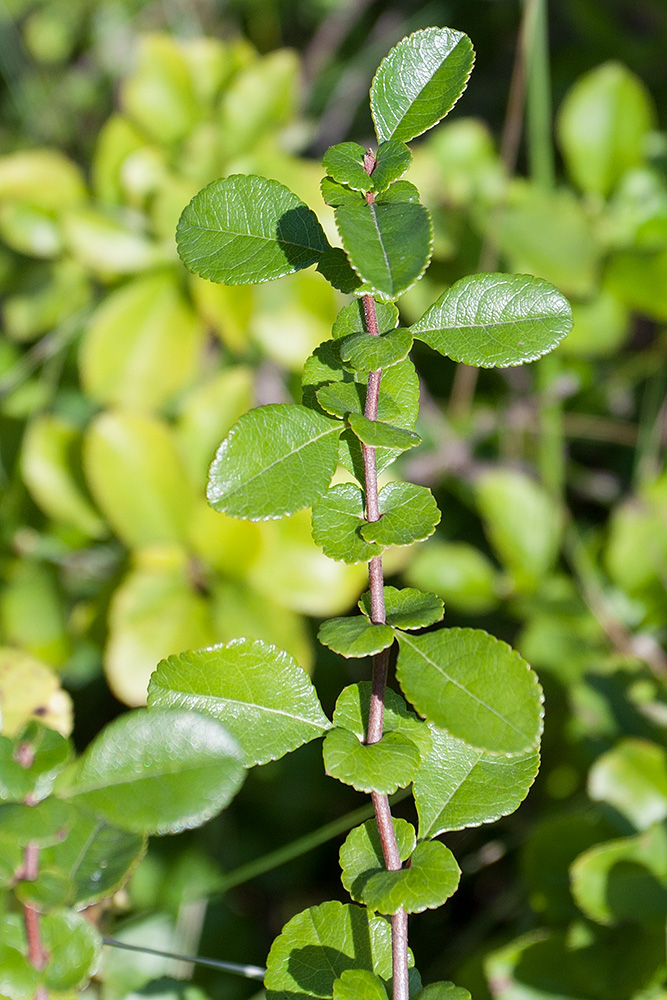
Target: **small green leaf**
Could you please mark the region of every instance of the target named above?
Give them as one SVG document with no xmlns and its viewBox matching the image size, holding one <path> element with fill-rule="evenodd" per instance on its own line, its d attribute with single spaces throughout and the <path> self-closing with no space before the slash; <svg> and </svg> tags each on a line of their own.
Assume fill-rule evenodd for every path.
<svg viewBox="0 0 667 1000">
<path fill-rule="evenodd" d="M 539 753 L 533 751 L 524 756 L 508 758 L 494 755 L 468 745 L 431 725 L 432 751 L 422 764 L 414 781 L 414 795 L 419 817 L 419 834 L 422 839 L 435 837 L 442 833 L 491 822 L 514 811 L 526 797 L 539 768 Z"/>
<path fill-rule="evenodd" d="M 431 753 L 432 743 L 429 726 L 409 709 L 402 697 L 388 687 L 385 693 L 385 703 L 383 733 L 398 732 L 405 736 L 419 748 L 423 760 Z M 345 687 L 337 699 L 333 717 L 334 725 L 353 732 L 360 740 L 364 740 L 368 728 L 371 693 L 371 682 L 363 682 Z"/>
<path fill-rule="evenodd" d="M 323 410 L 333 416 L 343 418 L 347 417 L 351 413 L 361 414 L 363 409 L 362 397 L 364 390 L 358 383 L 333 382 L 316 390 L 316 397 L 318 402 Z"/>
<path fill-rule="evenodd" d="M 44 983 L 50 990 L 65 990 L 74 988 L 85 983 L 96 970 L 101 955 L 102 939 L 96 928 L 82 916 L 74 912 L 46 914 L 39 923 L 44 947 L 49 957 L 48 962 L 42 974 Z"/>
<path fill-rule="evenodd" d="M 210 469 L 207 496 L 212 506 L 233 516 L 254 520 L 278 518 L 309 506 L 327 489 L 335 468 L 341 424 L 306 407 L 292 404 L 257 407 L 243 415 L 220 446 Z"/>
<path fill-rule="evenodd" d="M 200 192 L 185 209 L 178 224 L 177 239 L 179 254 L 188 268 L 203 277 L 227 284 L 254 284 L 290 274 L 318 262 L 329 245 L 317 217 L 303 202 L 286 187 L 276 181 L 254 176 L 233 175 L 214 182 Z"/>
<path fill-rule="evenodd" d="M 52 869 L 44 865 L 41 854 L 40 855 L 40 869 L 37 879 L 33 881 L 20 881 L 15 889 L 16 896 L 23 904 L 27 904 L 41 912 L 46 912 L 53 909 L 61 909 L 67 897 L 70 886 L 67 876 L 57 869 Z"/>
<path fill-rule="evenodd" d="M 370 972 L 362 969 L 345 969 L 339 978 L 334 981 L 333 988 L 333 1000 L 389 1000 L 385 985 L 381 979 Z"/>
<path fill-rule="evenodd" d="M 664 825 L 657 825 L 636 836 L 618 839 L 594 846 L 579 856 L 570 869 L 572 893 L 577 904 L 587 917 L 603 925 L 611 925 L 627 921 L 644 925 L 663 927 L 667 905 L 667 832 Z"/>
<path fill-rule="evenodd" d="M 453 983 L 449 981 L 443 981 L 429 984 L 416 994 L 411 1000 L 472 1000 L 471 994 L 465 989 L 457 986 Z"/>
<path fill-rule="evenodd" d="M 54 798 L 48 798 L 35 805 L 11 804 L 0 806 L 0 837 L 14 841 L 22 846 L 32 843 L 45 847 L 64 840 L 75 821 L 75 813 L 69 804 Z"/>
<path fill-rule="evenodd" d="M 366 884 L 371 876 L 385 870 L 383 851 L 376 821 L 373 819 L 353 829 L 347 836 L 339 851 L 339 859 L 342 872 L 341 881 L 355 902 L 364 903 L 364 891 Z M 416 844 L 416 837 L 414 827 L 407 820 L 391 817 L 400 861 L 405 862 L 413 854 Z"/>
<path fill-rule="evenodd" d="M 323 200 L 326 204 L 336 208 L 342 205 L 363 205 L 365 202 L 364 196 L 357 190 L 351 189 L 348 185 L 339 183 L 329 176 L 323 178 L 320 187 Z"/>
<path fill-rule="evenodd" d="M 5 997 L 9 1000 L 34 1000 L 39 981 L 37 972 L 22 953 L 14 948 L 0 942 L 0 996 Z"/>
<path fill-rule="evenodd" d="M 389 625 L 372 623 L 364 616 L 358 617 L 343 617 L 331 619 L 321 625 L 318 632 L 318 638 L 321 643 L 346 658 L 361 658 L 378 653 L 392 645 L 394 640 L 394 631 Z"/>
<path fill-rule="evenodd" d="M 262 641 L 239 638 L 228 643 L 171 656 L 161 662 L 152 677 L 149 688 L 149 706 L 185 708 L 208 715 L 222 722 L 241 747 L 247 766 L 275 760 L 305 743 L 322 735 L 330 727 L 309 677 L 289 654 Z"/>
<path fill-rule="evenodd" d="M 441 620 L 444 613 L 443 601 L 434 594 L 423 592 L 413 588 L 398 589 L 390 586 L 384 586 L 384 598 L 387 623 L 396 628 L 412 630 L 429 626 Z M 370 595 L 368 591 L 361 599 L 358 604 L 362 612 L 370 618 Z"/>
<path fill-rule="evenodd" d="M 364 168 L 365 148 L 354 142 L 343 142 L 329 148 L 324 155 L 322 165 L 334 181 L 346 185 L 354 190 L 367 191 L 371 189 L 371 181 L 368 173 Z"/>
<path fill-rule="evenodd" d="M 413 781 L 421 760 L 418 748 L 412 741 L 398 732 L 392 731 L 385 733 L 380 741 L 371 745 L 362 744 L 354 733 L 342 728 L 335 728 L 328 733 L 324 740 L 323 754 L 326 773 L 344 783 L 353 786 L 356 790 L 369 793 L 373 791 L 386 795 L 394 793 L 399 787 L 405 787 Z"/>
<path fill-rule="evenodd" d="M 387 921 L 371 915 L 362 907 L 330 901 L 303 911 L 289 921 L 275 940 L 268 955 L 265 982 L 268 1000 L 284 1000 L 300 998 L 332 998 L 335 981 L 348 969 L 365 970 L 388 982 L 392 974 L 391 945 L 391 930 Z"/>
<path fill-rule="evenodd" d="M 410 860 L 410 867 L 397 871 L 383 871 L 372 874 L 364 886 L 363 895 L 365 904 L 371 909 L 390 915 L 402 908 L 410 913 L 439 907 L 456 891 L 460 877 L 460 870 L 452 853 L 445 845 L 437 841 L 418 844 Z"/>
<path fill-rule="evenodd" d="M 377 195 L 375 202 L 376 205 L 386 205 L 400 203 L 420 203 L 419 192 L 416 186 L 409 181 L 401 180 L 394 183 L 385 191 Z"/>
<path fill-rule="evenodd" d="M 132 832 L 166 834 L 201 825 L 227 805 L 242 784 L 245 774 L 237 744 L 217 721 L 194 712 L 156 708 L 150 711 L 140 710 L 120 716 L 100 733 L 78 761 L 73 776 L 60 791 L 62 797 L 73 799 L 74 804 L 98 813 L 111 823 Z"/>
<path fill-rule="evenodd" d="M 329 247 L 322 254 L 318 262 L 316 270 L 335 288 L 345 294 L 352 294 L 361 284 L 359 277 L 353 270 L 344 251 L 338 247 Z"/>
<path fill-rule="evenodd" d="M 409 331 L 403 328 L 398 328 L 377 337 L 367 333 L 355 333 L 345 339 L 341 347 L 341 358 L 355 370 L 363 374 L 392 366 L 407 357 L 412 347 L 413 340 L 412 335 Z"/>
<path fill-rule="evenodd" d="M 600 756 L 595 762 L 589 773 L 588 782 L 588 793 L 593 800 L 607 803 L 612 806 L 641 831 L 667 818 L 667 753 L 664 747 L 645 739 L 627 738 L 621 740 L 610 750 Z"/>
<path fill-rule="evenodd" d="M 395 139 L 391 139 L 380 144 L 376 154 L 376 165 L 371 175 L 372 189 L 378 193 L 383 191 L 404 174 L 410 166 L 412 159 L 411 151 L 405 143 Z"/>
<path fill-rule="evenodd" d="M 382 551 L 381 546 L 367 542 L 361 537 L 360 529 L 364 522 L 364 500 L 362 490 L 353 484 L 341 484 L 331 488 L 316 500 L 312 509 L 312 526 L 313 538 L 329 558 L 352 564 L 367 562 Z"/>
<path fill-rule="evenodd" d="M 356 299 L 340 309 L 332 328 L 333 339 L 343 339 L 353 334 L 368 333 L 363 303 L 362 299 Z M 393 303 L 375 302 L 375 308 L 379 334 L 383 335 L 395 330 L 398 324 L 399 315 L 397 307 Z"/>
<path fill-rule="evenodd" d="M 542 691 L 536 676 L 526 662 L 505 643 L 480 630 L 452 628 L 417 636 L 398 633 L 400 648 L 397 665 L 397 678 L 406 697 L 425 718 L 473 746 L 510 757 L 524 754 L 537 747 L 543 726 Z"/>
<path fill-rule="evenodd" d="M 363 537 L 370 542 L 377 542 L 382 545 L 408 545 L 428 538 L 434 531 L 440 519 L 440 512 L 434 497 L 428 488 L 408 483 L 395 483 L 388 484 L 379 491 L 379 503 L 381 516 L 378 521 L 366 523 L 360 530 Z"/>
<path fill-rule="evenodd" d="M 57 775 L 62 771 L 73 755 L 73 748 L 70 741 L 55 730 L 35 722 L 31 722 L 12 739 L 0 735 L 0 800 L 23 802 L 30 794 L 35 802 L 44 798 L 51 792 Z M 30 765 L 26 767 L 22 766 L 21 760 Z"/>
<path fill-rule="evenodd" d="M 496 273 L 471 275 L 456 281 L 410 329 L 413 335 L 444 355 L 468 365 L 486 367 L 519 365 L 536 359 L 552 350 L 572 327 L 572 312 L 568 302 L 558 290 L 547 282 L 529 275 L 509 275 Z"/>
<path fill-rule="evenodd" d="M 370 94 L 371 110 L 378 139 L 382 143 L 392 138 L 407 142 L 434 126 L 447 115 L 466 87 L 474 62 L 474 51 L 468 36 L 448 28 L 432 28 L 415 32 L 398 43 L 381 62 L 372 84 Z"/>
<path fill-rule="evenodd" d="M 394 450 L 407 450 L 420 444 L 422 439 L 414 432 L 377 420 L 370 420 L 362 414 L 350 413 L 348 420 L 349 425 L 357 437 L 366 445 L 373 448 L 380 447 L 390 448 Z"/>
<path fill-rule="evenodd" d="M 336 209 L 336 222 L 343 244 L 353 268 L 370 287 L 374 295 L 383 300 L 394 300 L 414 284 L 426 268 L 432 252 L 432 225 L 428 211 L 422 205 L 408 202 L 377 204 L 342 205 Z"/>
</svg>

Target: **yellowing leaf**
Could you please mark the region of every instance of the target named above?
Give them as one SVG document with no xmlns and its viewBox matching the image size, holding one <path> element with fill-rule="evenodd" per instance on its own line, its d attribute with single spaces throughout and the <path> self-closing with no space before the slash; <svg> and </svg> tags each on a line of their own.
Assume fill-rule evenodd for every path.
<svg viewBox="0 0 667 1000">
<path fill-rule="evenodd" d="M 0 730 L 5 735 L 11 736 L 20 731 L 27 721 L 33 717 L 66 736 L 72 731 L 72 707 L 70 697 L 61 687 L 57 675 L 48 667 L 27 653 L 3 646 L 0 650 L 0 703 L 1 723 Z"/>
</svg>

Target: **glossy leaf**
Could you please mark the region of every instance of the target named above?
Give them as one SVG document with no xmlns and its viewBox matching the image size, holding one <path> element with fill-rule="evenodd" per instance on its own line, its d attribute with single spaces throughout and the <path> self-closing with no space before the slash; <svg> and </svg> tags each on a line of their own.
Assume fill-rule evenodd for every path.
<svg viewBox="0 0 667 1000">
<path fill-rule="evenodd" d="M 343 142 L 329 148 L 324 155 L 322 164 L 327 173 L 334 181 L 346 185 L 354 190 L 367 191 L 372 187 L 368 172 L 364 168 L 365 148 L 354 142 Z"/>
<path fill-rule="evenodd" d="M 70 912 L 44 914 L 40 922 L 40 926 L 44 947 L 49 956 L 47 964 L 42 974 L 45 986 L 52 990 L 66 990 L 84 984 L 96 970 L 101 955 L 102 939 L 96 928 L 80 914 Z"/>
<path fill-rule="evenodd" d="M 361 658 L 378 653 L 392 645 L 394 641 L 394 631 L 389 625 L 372 623 L 366 616 L 336 618 L 326 621 L 319 627 L 318 638 L 320 642 L 342 656 L 349 658 Z"/>
<path fill-rule="evenodd" d="M 15 889 L 16 898 L 23 904 L 28 904 L 41 913 L 45 913 L 55 909 L 61 909 L 68 894 L 69 884 L 67 877 L 60 871 L 52 869 L 44 864 L 40 853 L 40 868 L 38 878 L 32 881 L 24 880 L 20 881 Z"/>
<path fill-rule="evenodd" d="M 373 191 L 381 192 L 387 189 L 392 183 L 400 178 L 409 169 L 412 159 L 411 151 L 405 143 L 396 139 L 390 139 L 385 142 L 380 143 L 376 154 L 376 165 L 371 176 Z"/>
<path fill-rule="evenodd" d="M 50 797 L 34 805 L 13 803 L 0 806 L 0 837 L 17 843 L 22 846 L 32 843 L 45 847 L 58 843 L 66 838 L 75 821 L 75 813 L 69 804 Z"/>
<path fill-rule="evenodd" d="M 75 805 L 99 814 L 112 824 L 136 833 L 171 833 L 198 826 L 225 807 L 238 790 L 245 776 L 240 751 L 235 741 L 217 721 L 193 712 L 157 708 L 150 711 L 138 710 L 120 717 L 102 731 L 81 757 L 69 782 L 60 789 L 60 795 L 73 800 Z"/>
<path fill-rule="evenodd" d="M 465 89 L 474 61 L 474 52 L 469 38 L 463 33 L 447 28 L 427 28 L 416 32 L 399 42 L 382 61 L 373 81 L 370 92 L 371 110 L 378 139 L 382 143 L 392 138 L 407 142 L 434 126 L 449 112 Z"/>
<path fill-rule="evenodd" d="M 471 995 L 466 989 L 457 986 L 448 980 L 429 984 L 420 991 L 414 995 L 413 1000 L 472 1000 Z"/>
<path fill-rule="evenodd" d="M 391 978 L 391 933 L 389 925 L 385 920 L 369 915 L 364 908 L 332 901 L 308 909 L 298 914 L 289 921 L 275 940 L 268 955 L 265 982 L 268 1000 L 288 1000 L 295 997 L 329 998 L 333 996 L 334 983 L 347 969 L 363 969 L 378 976 L 386 982 Z"/>
<path fill-rule="evenodd" d="M 354 334 L 367 333 L 367 326 L 362 299 L 356 299 L 340 309 L 332 328 L 332 336 L 337 340 L 345 338 Z M 395 330 L 398 324 L 399 315 L 397 307 L 391 302 L 376 302 L 375 307 L 378 329 L 380 336 Z"/>
<path fill-rule="evenodd" d="M 444 612 L 443 601 L 435 595 L 410 588 L 399 589 L 389 586 L 384 586 L 384 599 L 387 623 L 396 628 L 411 630 L 429 626 L 442 619 Z M 364 614 L 370 617 L 371 612 L 370 595 L 367 591 L 361 599 L 358 605 Z"/>
<path fill-rule="evenodd" d="M 408 545 L 428 538 L 434 531 L 440 519 L 440 512 L 433 496 L 428 488 L 408 483 L 389 483 L 379 491 L 380 520 L 363 525 L 360 531 L 365 540 L 383 545 Z"/>
<path fill-rule="evenodd" d="M 30 795 L 34 801 L 39 801 L 50 793 L 57 775 L 65 768 L 73 753 L 72 743 L 57 731 L 35 722 L 31 722 L 11 739 L 6 736 L 0 736 L 0 800 L 22 802 Z"/>
<path fill-rule="evenodd" d="M 414 781 L 414 795 L 419 817 L 419 834 L 421 839 L 434 837 L 446 832 L 489 823 L 514 811 L 526 797 L 539 768 L 539 754 L 535 751 L 523 756 L 508 758 L 487 753 L 480 749 L 472 747 L 433 726 L 429 726 L 434 748 L 422 764 Z"/>
<path fill-rule="evenodd" d="M 238 422 L 219 448 L 210 470 L 207 497 L 212 506 L 233 516 L 256 520 L 281 517 L 311 505 L 328 487 L 335 467 L 341 424 L 303 406 L 290 404 L 259 407 L 246 413 Z"/>
<path fill-rule="evenodd" d="M 354 369 L 364 374 L 373 371 L 389 367 L 404 359 L 409 354 L 413 340 L 411 333 L 403 328 L 391 330 L 377 337 L 367 333 L 356 333 L 346 338 L 341 346 L 341 358 Z"/>
<path fill-rule="evenodd" d="M 371 420 L 361 414 L 351 413 L 348 419 L 349 426 L 362 443 L 374 448 L 381 447 L 389 448 L 393 450 L 407 450 L 420 444 L 422 439 L 414 432 L 377 420 Z"/>
<path fill-rule="evenodd" d="M 226 644 L 170 656 L 159 664 L 150 681 L 148 707 L 175 707 L 199 712 L 219 720 L 239 744 L 247 766 L 275 760 L 324 733 L 331 726 L 323 712 L 313 686 L 307 675 L 290 655 L 262 641 L 239 638 Z"/>
<path fill-rule="evenodd" d="M 312 528 L 314 541 L 322 547 L 325 554 L 330 558 L 352 564 L 367 562 L 382 551 L 381 546 L 364 541 L 360 533 L 360 529 L 364 523 L 364 497 L 361 489 L 353 484 L 341 484 L 331 488 L 314 502 L 312 512 Z"/>
<path fill-rule="evenodd" d="M 417 636 L 398 633 L 400 649 L 397 665 L 397 678 L 406 697 L 427 720 L 473 746 L 509 756 L 522 755 L 537 747 L 543 724 L 542 692 L 536 676 L 525 661 L 505 643 L 480 630 L 452 628 Z"/>
<path fill-rule="evenodd" d="M 21 951 L 0 942 L 0 995 L 11 1000 L 33 1000 L 38 986 L 38 974 Z"/>
<path fill-rule="evenodd" d="M 363 281 L 367 283 L 376 297 L 385 300 L 394 300 L 414 284 L 424 271 L 431 256 L 432 244 L 432 227 L 429 213 L 422 205 L 408 202 L 386 204 L 342 205 L 336 209 L 336 222 L 345 250 L 354 269 Z"/>
<path fill-rule="evenodd" d="M 340 977 L 333 982 L 333 1000 L 387 1000 L 387 992 L 384 982 L 367 970 L 361 969 L 347 969 L 342 972 Z"/>
<path fill-rule="evenodd" d="M 405 736 L 418 747 L 423 760 L 431 752 L 432 744 L 429 726 L 415 715 L 408 707 L 402 697 L 388 687 L 385 693 L 385 705 L 383 733 L 397 732 Z M 333 716 L 334 725 L 351 731 L 361 740 L 365 740 L 369 718 L 371 691 L 371 681 L 350 685 L 343 689 L 337 700 Z"/>
<path fill-rule="evenodd" d="M 383 871 L 372 874 L 366 883 L 363 892 L 364 901 L 369 908 L 387 914 L 394 914 L 401 908 L 411 913 L 439 907 L 455 892 L 459 882 L 460 870 L 452 853 L 445 845 L 437 841 L 432 841 L 418 844 L 410 860 L 410 866 L 399 871 Z"/>
<path fill-rule="evenodd" d="M 339 856 L 342 884 L 356 902 L 365 903 L 364 890 L 370 876 L 385 870 L 385 865 L 381 842 L 376 821 L 373 819 L 353 829 L 347 836 L 340 849 Z M 398 851 L 401 862 L 407 861 L 415 850 L 416 838 L 414 827 L 407 820 L 391 817 Z"/>
<path fill-rule="evenodd" d="M 355 206 L 362 205 L 366 202 L 363 195 L 359 190 L 354 190 L 347 185 L 334 180 L 332 177 L 328 176 L 322 179 L 321 186 L 321 192 L 323 201 L 328 205 L 332 207 L 337 208 L 343 205 L 351 205 Z"/>
<path fill-rule="evenodd" d="M 197 195 L 184 210 L 177 229 L 177 241 L 180 256 L 188 268 L 203 277 L 227 284 L 252 284 L 277 278 L 317 263 L 329 245 L 315 214 L 286 187 L 276 181 L 254 176 L 232 175 L 212 183 Z"/>
<path fill-rule="evenodd" d="M 410 739 L 395 731 L 386 732 L 379 742 L 370 745 L 362 744 L 355 734 L 346 729 L 335 728 L 328 733 L 324 740 L 323 754 L 326 773 L 344 783 L 352 786 L 359 791 L 369 793 L 373 791 L 386 795 L 394 793 L 399 787 L 406 787 L 413 780 L 420 763 L 420 754 L 418 748 Z"/>
<path fill-rule="evenodd" d="M 361 282 L 358 276 L 353 270 L 343 249 L 339 247 L 328 247 L 322 254 L 319 259 L 316 270 L 335 288 L 345 294 L 353 294 L 359 287 Z"/>
<path fill-rule="evenodd" d="M 572 327 L 572 313 L 568 302 L 557 289 L 543 280 L 527 275 L 498 274 L 471 275 L 457 281 L 410 329 L 413 335 L 444 355 L 469 365 L 486 367 L 518 365 L 535 359 L 552 350 Z"/>
<path fill-rule="evenodd" d="M 588 793 L 593 800 L 605 802 L 612 806 L 641 831 L 667 818 L 667 753 L 663 747 L 648 740 L 636 738 L 626 738 L 621 740 L 610 750 L 598 757 L 588 775 Z"/>
<path fill-rule="evenodd" d="M 601 924 L 610 925 L 627 921 L 640 924 L 664 926 L 664 917 L 667 910 L 667 832 L 664 826 L 657 825 L 634 837 L 622 838 L 593 846 L 578 857 L 571 868 L 572 892 L 576 902 L 587 917 Z"/>
<path fill-rule="evenodd" d="M 333 382 L 316 390 L 316 398 L 319 405 L 325 412 L 335 417 L 344 418 L 351 413 L 361 414 L 363 410 L 363 388 L 358 383 L 340 382 Z"/>
</svg>

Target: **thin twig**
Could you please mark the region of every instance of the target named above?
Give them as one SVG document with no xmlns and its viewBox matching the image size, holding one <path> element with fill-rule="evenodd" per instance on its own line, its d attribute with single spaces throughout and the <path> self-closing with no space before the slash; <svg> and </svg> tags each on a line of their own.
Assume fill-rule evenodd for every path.
<svg viewBox="0 0 667 1000">
<path fill-rule="evenodd" d="M 241 964 L 194 956 L 188 956 L 160 950 L 145 946 L 132 945 L 110 937 L 102 938 L 104 945 L 130 951 L 162 957 L 173 960 L 204 966 L 247 978 L 262 981 L 266 973 L 266 969 L 258 966 Z"/>
</svg>

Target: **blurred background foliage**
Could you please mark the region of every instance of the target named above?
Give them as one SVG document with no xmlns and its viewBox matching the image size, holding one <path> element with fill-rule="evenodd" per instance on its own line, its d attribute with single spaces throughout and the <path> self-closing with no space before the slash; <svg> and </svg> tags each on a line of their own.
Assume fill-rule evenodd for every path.
<svg viewBox="0 0 667 1000">
<path fill-rule="evenodd" d="M 521 4 L 512 0 L 348 0 L 0 0 L 0 473 L 1 489 L 0 697 L 8 733 L 35 712 L 66 732 L 72 726 L 79 749 L 116 713 L 143 702 L 149 674 L 163 655 L 244 634 L 277 643 L 313 673 L 327 709 L 360 668 L 314 646 L 318 619 L 348 611 L 364 587 L 364 570 L 326 560 L 311 540 L 308 512 L 277 522 L 245 523 L 212 512 L 203 501 L 207 467 L 217 445 L 237 417 L 251 405 L 299 398 L 300 365 L 328 333 L 342 301 L 316 273 L 251 288 L 223 288 L 188 275 L 176 257 L 173 234 L 181 209 L 201 187 L 222 174 L 258 172 L 285 182 L 317 211 L 332 241 L 336 230 L 319 193 L 320 155 L 328 145 L 347 139 L 370 143 L 367 87 L 380 58 L 405 33 L 432 23 L 468 31 L 479 54 L 470 87 L 450 120 L 416 145 L 412 175 L 435 219 L 435 261 L 427 276 L 402 302 L 405 320 L 412 323 L 443 288 L 471 270 L 505 268 L 533 273 L 556 283 L 573 302 L 576 326 L 555 357 L 523 369 L 475 373 L 419 349 L 422 448 L 393 473 L 433 487 L 444 512 L 436 537 L 411 551 L 388 554 L 388 573 L 445 598 L 448 624 L 483 627 L 514 643 L 539 671 L 546 691 L 547 721 L 541 777 L 519 813 L 493 826 L 447 836 L 464 870 L 463 889 L 445 909 L 414 920 L 412 943 L 424 981 L 452 978 L 480 1000 L 666 1000 L 664 928 L 667 905 L 667 654 L 667 474 L 663 467 L 667 342 L 667 96 L 664 84 L 667 8 L 661 0 L 558 0 L 549 17 L 556 168 L 552 184 L 548 93 L 527 73 L 534 117 L 522 142 Z M 152 845 L 128 887 L 93 915 L 105 931 L 132 943 L 262 965 L 272 938 L 295 911 L 326 898 L 341 898 L 336 838 L 262 874 L 235 871 L 364 803 L 359 795 L 323 777 L 318 746 L 311 745 L 252 774 L 230 810 L 201 830 Z M 140 995 L 244 999 L 257 989 L 249 982 L 182 963 L 107 949 L 103 973 L 87 992 L 104 1000 Z M 193 977 L 199 988 L 171 982 L 158 977 Z"/>
</svg>

